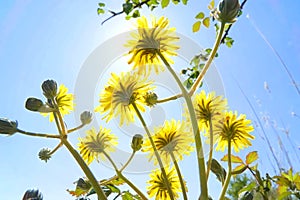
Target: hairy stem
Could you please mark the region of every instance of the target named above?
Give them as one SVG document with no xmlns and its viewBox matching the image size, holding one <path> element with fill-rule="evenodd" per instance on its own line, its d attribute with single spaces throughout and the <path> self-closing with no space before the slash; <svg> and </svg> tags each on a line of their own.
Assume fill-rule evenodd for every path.
<svg viewBox="0 0 300 200">
<path fill-rule="evenodd" d="M 209 142 L 210 147 L 209 158 L 207 164 L 207 169 L 206 174 L 207 180 L 208 180 L 211 167 L 213 152 L 213 142 L 214 144 L 213 137 L 213 131 L 212 120 L 210 116 L 209 120 L 209 124 L 210 138 L 210 144 Z"/>
<path fill-rule="evenodd" d="M 39 133 L 35 133 L 24 131 L 20 129 L 18 129 L 17 132 L 18 132 L 25 135 L 37 137 L 52 138 L 54 138 L 59 139 L 60 137 L 59 135 L 47 134 Z"/>
<path fill-rule="evenodd" d="M 231 155 L 231 141 L 229 138 L 228 143 L 228 173 L 227 173 L 225 181 L 221 192 L 219 200 L 223 200 L 225 199 L 225 195 L 230 181 L 232 172 L 232 168 Z"/>
<path fill-rule="evenodd" d="M 163 99 L 157 100 L 157 103 L 164 103 L 169 101 L 178 99 L 178 98 L 182 97 L 182 94 L 179 94 L 169 97 Z"/>
</svg>

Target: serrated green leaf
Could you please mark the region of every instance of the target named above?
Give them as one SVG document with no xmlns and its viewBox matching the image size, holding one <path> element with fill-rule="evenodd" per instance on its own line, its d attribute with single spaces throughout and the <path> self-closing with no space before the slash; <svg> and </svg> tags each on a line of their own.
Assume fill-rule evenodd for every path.
<svg viewBox="0 0 300 200">
<path fill-rule="evenodd" d="M 98 15 L 106 13 L 104 12 L 106 11 L 100 8 L 98 8 L 97 11 Z"/>
<path fill-rule="evenodd" d="M 193 29 L 192 27 L 193 32 L 198 32 L 200 29 L 201 23 L 202 22 L 198 21 L 193 24 Z"/>
<path fill-rule="evenodd" d="M 100 2 L 99 4 L 98 2 L 98 6 L 101 7 L 105 7 L 105 3 Z"/>
<path fill-rule="evenodd" d="M 248 153 L 246 157 L 246 164 L 248 164 L 248 165 L 252 163 L 258 159 L 258 155 L 257 151 L 253 151 L 253 152 Z"/>
<path fill-rule="evenodd" d="M 226 47 L 227 45 L 230 49 L 231 48 L 234 42 L 235 41 L 231 38 L 230 37 L 226 37 L 225 40 Z"/>
<path fill-rule="evenodd" d="M 161 7 L 164 8 L 168 6 L 170 2 L 170 0 L 162 0 L 161 3 Z"/>
<path fill-rule="evenodd" d="M 203 19 L 205 16 L 206 15 L 202 12 L 198 13 L 195 17 L 197 19 Z"/>
<path fill-rule="evenodd" d="M 210 24 L 210 19 L 211 18 L 208 17 L 204 18 L 203 22 L 202 20 L 203 25 L 207 28 L 209 28 Z"/>
<path fill-rule="evenodd" d="M 243 163 L 243 161 L 240 157 L 232 155 L 231 156 L 231 162 L 234 163 Z M 227 154 L 220 160 L 223 161 L 228 161 L 228 154 Z"/>
</svg>

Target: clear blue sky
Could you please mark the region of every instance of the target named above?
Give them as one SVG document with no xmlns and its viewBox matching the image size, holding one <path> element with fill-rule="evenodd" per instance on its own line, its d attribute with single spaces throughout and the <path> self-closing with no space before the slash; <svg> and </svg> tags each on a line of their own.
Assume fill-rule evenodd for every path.
<svg viewBox="0 0 300 200">
<path fill-rule="evenodd" d="M 98 1 L 41 1 L 20 0 L 16 1 L 1 1 L 0 6 L 0 57 L 1 79 L 0 116 L 18 120 L 20 128 L 31 131 L 52 133 L 56 132 L 54 124 L 38 114 L 25 110 L 24 105 L 26 98 L 33 96 L 42 98 L 40 86 L 45 79 L 55 79 L 59 83 L 64 83 L 73 93 L 85 61 L 96 48 L 117 34 L 132 29 L 134 20 L 125 22 L 124 16 L 116 17 L 102 26 L 100 24 L 104 17 L 99 17 L 96 12 Z M 299 12 L 300 2 L 294 1 L 265 0 L 253 1 L 249 0 L 245 7 L 243 15 L 232 28 L 230 34 L 235 40 L 234 46 L 230 49 L 222 45 L 219 51 L 220 56 L 215 60 L 216 67 L 219 72 L 231 109 L 244 113 L 257 124 L 258 120 L 239 89 L 237 82 L 248 97 L 258 116 L 279 160 L 283 168 L 290 168 L 286 158 L 278 142 L 278 135 L 282 141 L 296 171 L 300 170 L 299 152 L 298 147 L 300 143 L 299 129 L 300 119 L 300 96 L 295 88 L 282 64 L 268 45 L 254 27 L 253 22 L 277 51 L 284 61 L 296 82 L 300 84 L 300 16 Z M 21 135 L 16 135 L 12 137 L 0 137 L 0 193 L 2 199 L 20 199 L 26 190 L 32 188 L 39 188 L 44 195 L 44 199 L 74 199 L 65 190 L 74 188 L 73 182 L 83 175 L 76 163 L 64 148 L 60 149 L 48 163 L 40 161 L 37 155 L 40 149 L 46 147 L 53 148 L 57 141 L 32 138 Z M 201 46 L 206 48 L 213 46 L 214 36 L 213 31 L 208 31 L 202 27 L 201 31 L 195 34 L 191 30 L 195 15 L 200 11 L 206 10 L 207 1 L 191 1 L 188 6 L 171 6 L 165 11 L 158 10 L 153 13 L 158 16 L 164 15 L 169 18 L 172 26 L 176 27 L 178 32 L 193 40 Z M 271 165 L 276 166 L 264 139 L 261 127 L 256 127 L 254 134 L 257 138 L 253 143 L 253 147 L 241 152 L 242 157 L 246 152 L 258 149 L 260 155 L 259 166 L 263 172 L 275 173 Z M 113 175 L 113 170 L 96 163 L 91 165 L 99 179 Z M 192 185 L 197 179 L 192 172 L 185 175 L 190 187 L 189 194 L 192 200 L 197 191 Z M 78 121 L 78 116 L 71 115 L 66 118 L 69 127 L 73 127 Z M 182 164 L 182 168 L 191 171 L 191 164 L 194 157 L 190 156 Z M 130 178 L 144 182 L 148 176 L 144 174 L 135 175 L 130 174 Z M 120 10 L 120 5 L 111 3 L 106 6 L 116 10 Z M 69 138 L 75 146 L 77 142 L 78 135 L 74 134 Z M 101 86 L 97 86 L 95 90 L 95 100 L 100 90 Z M 131 140 L 125 136 L 120 143 L 125 143 Z M 287 137 L 283 129 L 288 129 L 290 141 Z M 218 183 L 212 182 L 210 186 L 219 187 Z M 211 189 L 210 191 L 213 196 L 218 192 Z M 146 10 L 142 13 L 150 15 Z M 250 20 L 245 17 L 248 13 Z M 80 108 L 76 113 L 81 113 Z M 292 116 L 292 111 L 297 116 Z M 216 155 L 221 158 L 221 153 Z"/>
</svg>

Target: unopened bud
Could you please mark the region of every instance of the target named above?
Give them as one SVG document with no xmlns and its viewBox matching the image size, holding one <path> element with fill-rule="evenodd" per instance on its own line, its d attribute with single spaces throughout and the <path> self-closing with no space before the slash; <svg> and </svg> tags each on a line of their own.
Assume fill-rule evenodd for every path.
<svg viewBox="0 0 300 200">
<path fill-rule="evenodd" d="M 42 87 L 43 92 L 44 96 L 48 99 L 52 99 L 56 97 L 57 95 L 57 83 L 53 80 L 47 80 L 43 82 L 41 87 Z"/>
<path fill-rule="evenodd" d="M 133 136 L 132 140 L 131 147 L 134 151 L 138 151 L 142 148 L 143 140 L 143 136 L 139 134 L 137 134 Z"/>
<path fill-rule="evenodd" d="M 42 151 L 41 149 L 38 155 L 40 159 L 46 162 L 51 158 L 51 150 L 47 148 L 43 148 Z"/>
<path fill-rule="evenodd" d="M 146 104 L 146 105 L 151 107 L 155 105 L 156 105 L 157 101 L 158 98 L 156 94 L 152 92 L 147 92 L 145 96 L 144 97 Z"/>
<path fill-rule="evenodd" d="M 84 111 L 82 114 L 81 112 L 80 119 L 82 123 L 82 124 L 86 125 L 90 123 L 91 123 L 92 119 L 92 113 L 88 111 Z"/>
<path fill-rule="evenodd" d="M 236 17 L 237 17 L 240 11 L 240 7 L 239 0 L 222 0 L 219 2 L 218 9 L 214 14 L 214 17 L 221 22 L 226 23 L 232 23 L 236 21 Z"/>
<path fill-rule="evenodd" d="M 44 113 L 53 112 L 54 110 L 55 109 L 50 107 L 46 104 L 45 104 L 39 99 L 31 97 L 27 99 L 25 105 L 26 109 L 30 110 L 31 111 Z"/>
<path fill-rule="evenodd" d="M 18 128 L 17 130 L 18 125 L 17 121 L 10 121 L 9 119 L 1 118 L 0 121 L 0 134 L 6 134 L 11 135 L 17 132 Z"/>
</svg>

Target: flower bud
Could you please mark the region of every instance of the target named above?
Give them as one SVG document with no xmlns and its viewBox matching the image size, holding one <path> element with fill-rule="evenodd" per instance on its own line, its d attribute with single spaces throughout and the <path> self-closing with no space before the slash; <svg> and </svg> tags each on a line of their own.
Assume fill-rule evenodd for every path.
<svg viewBox="0 0 300 200">
<path fill-rule="evenodd" d="M 1 118 L 0 121 L 0 134 L 6 134 L 11 135 L 17 132 L 18 131 L 17 127 L 18 125 L 17 121 L 10 121 L 9 119 Z"/>
<path fill-rule="evenodd" d="M 221 22 L 226 23 L 232 23 L 236 21 L 236 18 L 239 13 L 240 9 L 240 7 L 239 0 L 222 0 L 219 2 L 218 9 L 214 14 L 214 17 Z"/>
<path fill-rule="evenodd" d="M 158 97 L 155 93 L 151 92 L 147 92 L 145 96 L 144 97 L 145 101 L 147 105 L 148 106 L 152 107 L 152 106 L 156 105 Z"/>
<path fill-rule="evenodd" d="M 46 162 L 51 158 L 51 150 L 47 148 L 43 148 L 42 151 L 41 149 L 38 155 L 40 159 Z"/>
<path fill-rule="evenodd" d="M 41 87 L 42 87 L 43 92 L 44 96 L 48 99 L 52 99 L 56 97 L 57 95 L 57 83 L 53 80 L 47 80 L 43 82 Z"/>
<path fill-rule="evenodd" d="M 134 151 L 138 151 L 142 148 L 143 140 L 143 136 L 139 134 L 137 134 L 133 136 L 132 140 L 131 147 Z"/>
<path fill-rule="evenodd" d="M 92 119 L 92 113 L 88 111 L 84 111 L 82 114 L 81 112 L 80 119 L 83 125 L 87 125 L 87 124 L 91 123 Z"/>
<path fill-rule="evenodd" d="M 43 200 L 43 196 L 41 192 L 39 190 L 35 190 L 34 189 L 30 190 L 27 190 L 24 195 L 22 199 L 23 200 Z"/>
<path fill-rule="evenodd" d="M 46 113 L 51 112 L 52 112 L 56 109 L 50 107 L 46 104 L 45 104 L 39 99 L 31 97 L 27 99 L 25 105 L 26 109 L 30 110 L 30 111 Z"/>
</svg>

